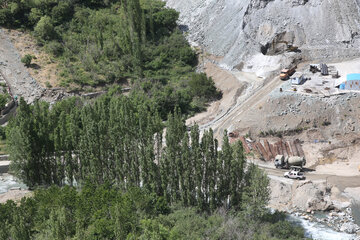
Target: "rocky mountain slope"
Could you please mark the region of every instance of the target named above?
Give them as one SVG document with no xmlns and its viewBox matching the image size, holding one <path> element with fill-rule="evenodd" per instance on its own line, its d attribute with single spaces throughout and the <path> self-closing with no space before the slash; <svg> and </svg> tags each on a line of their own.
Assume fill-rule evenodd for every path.
<svg viewBox="0 0 360 240">
<path fill-rule="evenodd" d="M 360 44 L 360 16 L 359 12 L 360 6 L 360 0 L 331 0 L 229 0 L 166 0 L 168 6 L 174 8 L 180 12 L 180 18 L 183 29 L 188 32 L 189 40 L 204 47 L 206 51 L 212 54 L 225 57 L 219 62 L 223 67 L 231 69 L 235 68 L 247 71 L 253 71 L 262 76 L 266 76 L 266 72 L 274 70 L 290 63 L 293 59 L 300 58 L 304 60 L 312 60 L 327 59 L 340 60 L 360 56 L 359 48 Z M 298 52 L 288 52 L 286 43 L 300 48 Z"/>
</svg>

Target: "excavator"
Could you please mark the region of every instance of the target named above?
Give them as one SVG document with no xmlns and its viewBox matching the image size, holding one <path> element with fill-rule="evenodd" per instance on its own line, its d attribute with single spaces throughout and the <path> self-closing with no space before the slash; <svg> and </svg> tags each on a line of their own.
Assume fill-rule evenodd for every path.
<svg viewBox="0 0 360 240">
<path fill-rule="evenodd" d="M 273 46 L 273 52 L 275 52 L 275 48 L 277 44 L 282 43 L 286 44 L 287 49 L 286 50 L 286 51 L 291 52 L 298 52 L 299 50 L 299 48 L 298 47 L 291 44 L 290 45 L 288 41 L 276 41 L 274 40 L 272 44 Z"/>
</svg>

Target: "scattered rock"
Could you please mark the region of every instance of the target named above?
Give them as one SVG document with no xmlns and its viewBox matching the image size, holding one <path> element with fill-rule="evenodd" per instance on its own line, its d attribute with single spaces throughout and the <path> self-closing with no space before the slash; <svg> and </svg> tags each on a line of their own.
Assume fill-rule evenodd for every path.
<svg viewBox="0 0 360 240">
<path fill-rule="evenodd" d="M 359 228 L 356 224 L 349 222 L 344 223 L 340 228 L 340 231 L 345 232 L 351 234 L 355 233 Z"/>
</svg>

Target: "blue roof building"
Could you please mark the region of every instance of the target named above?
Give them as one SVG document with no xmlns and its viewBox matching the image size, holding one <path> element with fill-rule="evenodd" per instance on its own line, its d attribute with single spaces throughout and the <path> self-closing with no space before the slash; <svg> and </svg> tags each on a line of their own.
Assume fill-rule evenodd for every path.
<svg viewBox="0 0 360 240">
<path fill-rule="evenodd" d="M 347 79 L 345 80 L 349 81 L 354 80 L 359 80 L 360 82 L 360 73 L 352 73 L 354 74 L 349 74 L 347 75 Z"/>
<path fill-rule="evenodd" d="M 347 77 L 346 82 L 341 84 L 339 87 L 340 89 L 347 90 L 355 90 L 360 91 L 360 74 L 356 73 L 352 74 L 348 74 Z"/>
</svg>

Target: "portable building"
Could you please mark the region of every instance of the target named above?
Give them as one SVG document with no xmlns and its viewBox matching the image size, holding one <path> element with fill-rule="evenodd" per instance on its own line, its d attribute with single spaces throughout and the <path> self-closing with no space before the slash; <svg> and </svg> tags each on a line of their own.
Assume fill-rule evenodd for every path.
<svg viewBox="0 0 360 240">
<path fill-rule="evenodd" d="M 299 74 L 294 76 L 291 78 L 291 83 L 294 85 L 300 85 L 304 83 L 306 79 L 304 75 L 303 74 Z"/>
<path fill-rule="evenodd" d="M 348 74 L 345 82 L 344 82 L 339 85 L 339 89 L 346 90 L 355 90 L 360 91 L 360 74 L 356 73 L 352 74 Z"/>
<path fill-rule="evenodd" d="M 349 80 L 351 81 L 346 81 L 345 84 L 345 90 L 355 90 L 360 91 L 360 80 Z"/>
</svg>

